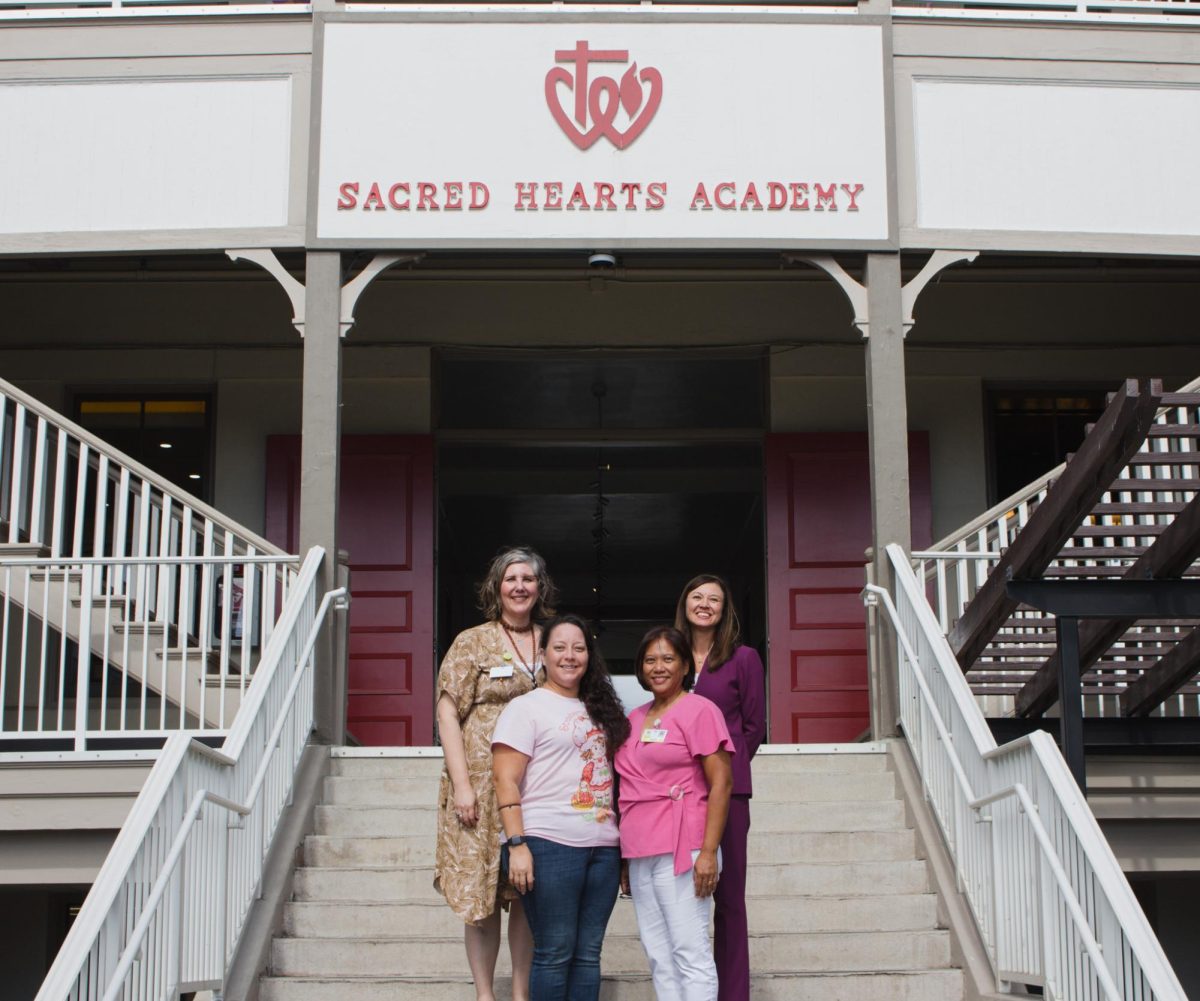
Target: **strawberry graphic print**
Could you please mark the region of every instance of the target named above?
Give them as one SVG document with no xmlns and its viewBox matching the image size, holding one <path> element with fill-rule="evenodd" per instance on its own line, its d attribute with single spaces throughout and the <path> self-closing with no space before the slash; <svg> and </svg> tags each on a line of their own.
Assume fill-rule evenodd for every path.
<svg viewBox="0 0 1200 1001">
<path fill-rule="evenodd" d="M 564 722 L 563 726 L 571 730 L 573 742 L 578 749 L 582 768 L 577 786 L 571 797 L 571 807 L 595 822 L 602 823 L 611 818 L 612 806 L 613 778 L 606 751 L 606 743 L 603 730 L 593 724 L 585 711 L 581 711 Z"/>
</svg>

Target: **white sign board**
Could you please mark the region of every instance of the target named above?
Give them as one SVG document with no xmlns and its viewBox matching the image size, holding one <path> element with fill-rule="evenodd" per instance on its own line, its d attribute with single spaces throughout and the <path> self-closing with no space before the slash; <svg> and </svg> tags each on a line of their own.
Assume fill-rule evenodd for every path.
<svg viewBox="0 0 1200 1001">
<path fill-rule="evenodd" d="M 1195 178 L 1200 158 L 1200 86 L 1169 84 L 944 79 L 915 81 L 913 90 L 916 130 L 917 226 L 928 229 L 1039 232 L 1080 233 L 1200 236 L 1200 184 L 1165 182 L 1166 177 Z M 1120 193 L 1147 191 L 1153 177 L 1163 179 L 1170 191 L 1166 197 L 1124 196 Z"/>
<path fill-rule="evenodd" d="M 533 23 L 490 20 L 338 20 L 324 21 L 320 97 L 319 172 L 310 219 L 312 244 L 334 247 L 686 246 L 859 246 L 885 243 L 890 239 L 886 140 L 883 29 L 877 24 L 724 21 L 566 20 Z"/>
</svg>

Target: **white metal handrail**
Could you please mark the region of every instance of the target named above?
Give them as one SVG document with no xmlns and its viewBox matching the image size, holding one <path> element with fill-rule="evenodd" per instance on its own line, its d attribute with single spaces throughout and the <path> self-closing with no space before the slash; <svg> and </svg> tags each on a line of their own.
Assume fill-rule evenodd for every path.
<svg viewBox="0 0 1200 1001">
<path fill-rule="evenodd" d="M 914 573 L 909 558 L 899 546 L 887 547 L 896 593 L 868 584 L 863 599 L 885 611 L 897 638 L 901 724 L 922 778 L 923 787 L 955 865 L 959 886 L 971 908 L 1000 989 L 1010 984 L 1041 984 L 1047 997 L 1068 1001 L 1184 1001 L 1186 997 L 1109 846 L 1051 737 L 1039 731 L 998 748 Z"/>
<path fill-rule="evenodd" d="M 234 718 L 296 583 L 298 556 L 257 554 L 246 556 L 85 557 L 52 559 L 0 557 L 0 755 L 37 755 L 39 749 L 85 751 L 95 742 L 134 735 L 141 738 L 183 730 L 224 732 Z"/>
<path fill-rule="evenodd" d="M 245 555 L 250 553 L 285 555 L 282 549 L 254 533 L 6 381 L 0 382 L 0 542 L 41 546 L 48 557 L 128 557 Z"/>
<path fill-rule="evenodd" d="M 936 18 L 1165 24 L 1186 26 L 1200 24 L 1200 3 L 1195 0 L 894 0 L 893 15 L 898 18 Z M 124 17 L 312 16 L 312 3 L 289 0 L 119 0 L 0 0 L 0 20 L 85 19 Z M 528 0 L 504 6 L 506 10 L 559 16 L 560 11 L 567 13 L 610 11 L 618 7 L 643 13 L 647 6 L 699 12 L 766 13 L 799 8 L 816 13 L 828 11 L 856 12 L 857 0 L 772 0 L 768 3 L 742 0 L 657 0 L 652 4 L 606 3 L 601 0 Z M 483 6 L 496 7 L 487 0 L 456 0 L 446 3 L 405 3 L 392 0 L 356 0 L 339 4 L 346 12 L 421 11 L 472 12 Z"/>
<path fill-rule="evenodd" d="M 181 732 L 171 736 L 153 768 L 37 996 L 37 1001 L 111 1001 L 118 996 L 147 1001 L 166 1001 L 186 992 L 220 987 L 261 880 L 262 865 L 289 797 L 296 769 L 313 724 L 313 647 L 330 606 L 345 607 L 345 589 L 328 592 L 317 606 L 316 584 L 323 551 L 315 547 L 308 555 L 246 699 L 220 752 Z"/>
</svg>

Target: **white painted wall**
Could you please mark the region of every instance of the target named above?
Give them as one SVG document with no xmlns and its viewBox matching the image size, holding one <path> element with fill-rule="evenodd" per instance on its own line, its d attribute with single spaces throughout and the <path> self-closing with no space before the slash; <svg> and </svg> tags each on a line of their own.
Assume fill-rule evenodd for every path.
<svg viewBox="0 0 1200 1001">
<path fill-rule="evenodd" d="M 281 76 L 250 79 L 103 79 L 0 82 L 0 234 L 279 227 L 288 222 L 292 95 L 290 78 Z"/>
<path fill-rule="evenodd" d="M 915 134 L 916 223 L 921 228 L 1155 235 L 1200 235 L 1200 187 L 1189 182 L 1200 170 L 1200 85 L 1072 81 L 918 78 L 913 81 L 913 115 Z"/>
</svg>

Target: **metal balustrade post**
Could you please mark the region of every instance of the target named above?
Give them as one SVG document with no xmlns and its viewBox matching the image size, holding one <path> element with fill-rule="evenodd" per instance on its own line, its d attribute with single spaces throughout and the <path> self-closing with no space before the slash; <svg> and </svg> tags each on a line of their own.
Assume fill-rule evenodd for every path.
<svg viewBox="0 0 1200 1001">
<path fill-rule="evenodd" d="M 93 574 L 96 568 L 91 564 L 85 564 L 82 568 L 80 577 L 81 597 L 77 649 L 76 696 L 74 747 L 75 751 L 85 751 L 87 746 L 88 716 L 90 693 L 91 623 L 94 601 Z M 63 587 L 70 590 L 70 573 L 63 573 Z M 99 709 L 102 715 L 107 711 L 103 703 Z"/>
</svg>

